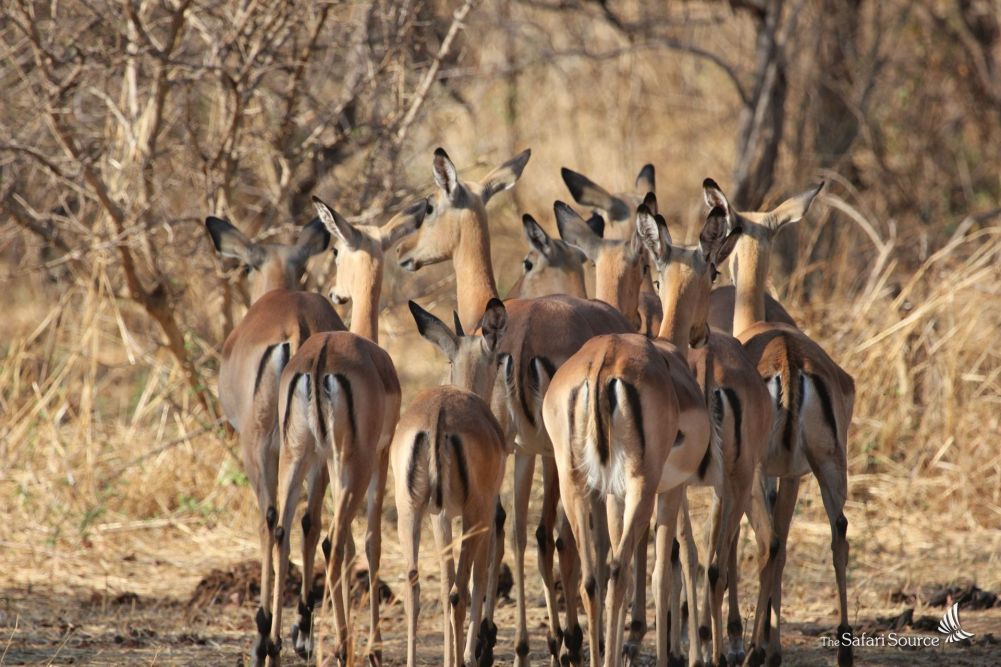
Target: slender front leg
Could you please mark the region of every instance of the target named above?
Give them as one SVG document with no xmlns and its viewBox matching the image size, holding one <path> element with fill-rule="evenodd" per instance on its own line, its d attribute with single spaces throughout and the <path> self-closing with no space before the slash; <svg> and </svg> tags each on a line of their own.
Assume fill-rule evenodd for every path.
<svg viewBox="0 0 1001 667">
<path fill-rule="evenodd" d="M 377 464 L 376 473 L 371 480 L 368 492 L 366 551 L 369 569 L 370 625 L 370 629 L 367 649 L 369 662 L 375 667 L 382 665 L 381 632 L 379 615 L 380 595 L 379 575 L 381 556 L 381 530 L 382 512 L 389 462 L 389 448 L 385 447 Z"/>
<path fill-rule="evenodd" d="M 688 660 L 690 667 L 694 667 L 699 664 L 699 646 L 702 639 L 708 644 L 711 637 L 708 627 L 699 625 L 699 615 L 697 597 L 696 573 L 698 565 L 698 555 L 687 504 L 687 494 L 683 494 L 679 517 L 680 531 L 682 535 L 680 556 L 682 573 L 688 607 L 688 635 L 689 643 Z"/>
<path fill-rule="evenodd" d="M 512 547 L 515 562 L 514 577 L 517 599 L 516 652 L 515 667 L 527 667 L 528 661 L 529 643 L 528 639 L 524 571 L 524 558 L 527 545 L 527 514 L 535 463 L 535 457 L 531 455 L 515 454 L 514 513 L 512 539 Z"/>
</svg>

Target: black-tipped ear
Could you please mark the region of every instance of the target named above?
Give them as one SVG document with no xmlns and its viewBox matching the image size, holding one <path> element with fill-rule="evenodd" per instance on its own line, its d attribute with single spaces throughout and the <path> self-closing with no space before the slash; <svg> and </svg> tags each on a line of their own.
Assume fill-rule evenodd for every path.
<svg viewBox="0 0 1001 667">
<path fill-rule="evenodd" d="M 253 243 L 238 229 L 226 220 L 213 216 L 208 216 L 205 221 L 205 225 L 216 251 L 223 256 L 237 259 L 249 266 L 256 267 L 259 252 L 257 245 Z"/>
<path fill-rule="evenodd" d="M 318 216 L 311 220 L 303 229 L 300 233 L 295 245 L 296 249 L 296 256 L 299 261 L 305 261 L 309 257 L 320 253 L 329 248 L 331 240 L 331 236 L 324 223 Z"/>
<path fill-rule="evenodd" d="M 721 207 L 729 217 L 730 211 L 730 205 L 720 186 L 712 178 L 706 178 L 703 182 L 704 198 L 710 209 L 717 207 Z"/>
<path fill-rule="evenodd" d="M 458 315 L 457 311 L 453 310 L 453 319 L 455 332 L 457 336 L 461 337 L 465 336 L 459 315 Z"/>
<path fill-rule="evenodd" d="M 599 238 L 603 238 L 605 227 L 605 220 L 597 211 L 593 211 L 591 216 L 585 221 L 587 225 Z"/>
<path fill-rule="evenodd" d="M 493 196 L 514 186 L 521 176 L 531 156 L 531 149 L 526 149 L 498 167 L 485 177 L 481 183 L 481 199 L 485 205 Z"/>
<path fill-rule="evenodd" d="M 708 216 L 700 233 L 699 242 L 699 249 L 706 263 L 715 261 L 715 256 L 726 234 L 727 220 L 725 210 L 718 206 L 713 208 Z"/>
<path fill-rule="evenodd" d="M 439 147 L 434 150 L 433 165 L 433 171 L 436 184 L 444 191 L 447 196 L 451 198 L 457 190 L 459 185 L 456 168 L 443 148 Z"/>
<path fill-rule="evenodd" d="M 561 171 L 561 175 L 574 200 L 579 204 L 590 207 L 598 208 L 606 212 L 613 221 L 624 220 L 628 219 L 629 213 L 629 208 L 622 200 L 610 194 L 603 188 L 583 175 L 564 167 Z"/>
<path fill-rule="evenodd" d="M 524 214 L 522 219 L 525 235 L 531 246 L 548 258 L 552 252 L 551 239 L 545 231 L 532 216 L 528 214 Z"/>
<path fill-rule="evenodd" d="M 408 305 L 416 323 L 420 335 L 437 346 L 449 359 L 453 359 L 458 349 L 458 343 L 455 334 L 439 319 L 421 307 L 415 302 L 411 300 Z"/>
<path fill-rule="evenodd" d="M 481 333 L 487 346 L 490 351 L 495 351 L 506 330 L 508 319 L 505 306 L 501 300 L 495 297 L 488 302 L 484 315 L 481 320 Z"/>
<path fill-rule="evenodd" d="M 636 179 L 635 186 L 637 192 L 653 192 L 656 190 L 655 183 L 655 169 L 653 165 L 648 163 L 641 169 Z"/>
<path fill-rule="evenodd" d="M 555 201 L 554 206 L 554 213 L 557 221 L 557 225 L 561 238 L 566 242 L 582 251 L 591 261 L 596 261 L 601 249 L 602 239 L 596 235 L 591 227 L 572 208 L 562 201 Z"/>
<path fill-rule="evenodd" d="M 654 215 L 658 214 L 659 210 L 656 196 L 653 191 L 648 191 L 643 200 L 643 205 L 647 207 L 651 214 Z"/>
<path fill-rule="evenodd" d="M 327 205 L 317 196 L 313 196 L 312 201 L 319 217 L 329 233 L 346 247 L 353 250 L 359 246 L 360 240 L 360 234 L 347 220 L 331 207 Z"/>
</svg>

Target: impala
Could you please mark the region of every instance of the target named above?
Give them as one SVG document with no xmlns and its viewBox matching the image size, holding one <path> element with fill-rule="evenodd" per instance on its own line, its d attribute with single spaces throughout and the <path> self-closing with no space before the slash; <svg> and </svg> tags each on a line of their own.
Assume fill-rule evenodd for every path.
<svg viewBox="0 0 1001 667">
<path fill-rule="evenodd" d="M 770 391 L 775 410 L 775 423 L 764 466 L 765 475 L 781 478 L 772 510 L 775 534 L 768 565 L 772 584 L 770 595 L 757 609 L 750 662 L 758 666 L 767 658 L 770 665 L 781 662 L 780 632 L 782 583 L 781 578 L 786 556 L 786 544 L 802 476 L 810 472 L 817 478 L 832 534 L 832 552 L 840 609 L 839 638 L 852 634 L 847 615 L 846 569 L 848 556 L 847 519 L 843 512 L 847 494 L 847 437 L 854 405 L 854 381 L 816 342 L 794 326 L 766 321 L 765 290 L 772 240 L 782 228 L 803 218 L 824 183 L 789 199 L 767 212 L 734 212 L 718 184 L 707 178 L 704 185 L 706 203 L 721 210 L 731 229 L 742 231 L 731 265 L 737 292 L 732 327 Z M 837 660 L 842 667 L 854 662 L 850 642 L 841 641 Z M 775 627 L 770 629 L 771 613 L 775 616 Z"/>
<path fill-rule="evenodd" d="M 561 644 L 579 661 L 581 634 L 573 616 L 573 600 L 567 599 L 568 627 L 577 629 L 565 636 L 560 625 L 552 569 L 554 548 L 572 546 L 568 540 L 553 540 L 558 493 L 551 443 L 541 419 L 542 399 L 553 372 L 591 337 L 606 333 L 624 333 L 632 330 L 627 321 L 607 304 L 564 295 L 530 299 L 515 299 L 505 302 L 508 318 L 506 333 L 498 343 L 499 379 L 504 391 L 494 391 L 491 406 L 508 435 L 516 433 L 513 528 L 514 576 L 518 602 L 516 638 L 516 665 L 527 665 L 529 652 L 524 581 L 524 552 L 527 545 L 527 511 L 536 456 L 543 456 L 544 498 L 540 526 L 536 533 L 550 622 L 548 642 L 553 664 L 558 664 Z M 414 270 L 431 263 L 452 259 L 461 280 L 457 280 L 457 301 L 462 328 L 472 331 L 488 300 L 498 296 L 490 258 L 489 232 L 483 197 L 513 185 L 529 156 L 527 151 L 498 168 L 479 183 L 460 180 L 454 165 L 443 150 L 437 149 L 434 160 L 434 172 L 439 191 L 434 198 L 433 210 L 407 249 L 401 253 L 401 265 Z"/>
<path fill-rule="evenodd" d="M 684 350 L 690 342 L 702 344 L 689 352 L 689 360 L 707 399 L 707 406 L 721 431 L 721 447 L 709 450 L 689 485 L 708 485 L 714 489 L 706 564 L 707 582 L 704 607 L 711 620 L 711 647 L 709 626 L 698 627 L 704 664 L 739 664 L 743 661 L 742 632 L 736 581 L 736 542 L 741 518 L 746 512 L 752 520 L 759 547 L 760 576 L 765 576 L 766 550 L 773 534 L 768 515 L 760 503 L 751 504 L 751 493 L 765 455 L 772 424 L 772 407 L 767 389 L 738 341 L 730 335 L 706 326 L 712 284 L 717 265 L 725 261 L 738 241 L 741 229 L 726 230 L 726 219 L 717 208 L 707 218 L 697 247 L 691 248 L 673 244 L 664 219 L 642 204 L 637 211 L 637 229 L 655 262 L 664 315 L 659 337 Z M 726 629 L 730 642 L 730 651 L 725 655 L 722 616 L 723 592 L 730 588 L 729 619 Z M 676 651 L 680 645 L 679 623 L 672 623 L 671 648 Z M 697 624 L 697 608 L 690 604 L 690 630 Z M 695 643 L 690 644 L 689 664 L 696 664 Z M 762 577 L 761 586 L 767 590 L 768 582 Z M 695 578 L 686 576 L 686 586 Z"/>
<path fill-rule="evenodd" d="M 218 388 L 219 398 L 225 415 L 238 433 L 245 473 L 257 499 L 260 518 L 258 529 L 261 548 L 261 598 L 256 617 L 258 634 L 252 651 L 256 664 L 263 664 L 269 653 L 274 536 L 277 518 L 277 481 L 279 458 L 278 423 L 279 378 L 290 358 L 313 333 L 320 331 L 343 330 L 344 325 L 327 300 L 321 295 L 297 290 L 309 257 L 325 250 L 331 237 L 320 220 L 316 218 L 303 229 L 294 245 L 260 244 L 252 242 L 227 221 L 209 216 L 205 223 L 215 248 L 220 255 L 238 259 L 248 271 L 253 302 L 241 323 L 232 330 L 223 346 Z M 311 561 L 319 536 L 319 506 L 318 502 L 310 506 L 304 519 L 304 563 Z M 304 576 L 301 597 L 308 602 L 311 580 Z M 317 477 L 309 482 L 318 487 L 324 481 Z"/>
<path fill-rule="evenodd" d="M 409 305 L 421 335 L 439 348 L 450 361 L 450 384 L 427 389 L 417 395 L 400 419 L 391 448 L 400 541 L 408 573 L 405 600 L 408 632 L 407 667 L 416 665 L 417 621 L 420 602 L 419 574 L 417 568 L 423 514 L 431 512 L 436 547 L 441 559 L 441 607 L 443 615 L 444 664 L 448 667 L 455 665 L 492 664 L 489 626 L 480 624 L 488 583 L 496 590 L 496 581 L 489 571 L 492 530 L 507 453 L 503 431 L 487 404 L 496 378 L 496 346 L 508 322 L 503 304 L 495 298 L 489 302 L 478 335 L 465 336 L 457 318 L 454 334 L 443 322 L 411 301 Z M 458 516 L 463 520 L 457 568 L 453 557 L 452 520 Z M 463 653 L 462 640 L 466 633 L 465 610 L 472 600 L 467 642 Z M 472 596 L 468 587 L 471 570 L 473 577 Z"/>
<path fill-rule="evenodd" d="M 270 634 L 276 664 L 281 653 L 281 587 L 288 568 L 290 530 L 303 481 L 308 480 L 307 507 L 320 509 L 327 479 L 331 487 L 335 510 L 324 551 L 328 555 L 325 582 L 334 610 L 337 661 L 346 662 L 350 649 L 348 633 L 350 570 L 354 547 L 350 524 L 367 494 L 366 552 L 371 585 L 369 651 L 371 661 L 380 664 L 379 596 L 376 592 L 381 555 L 381 513 L 389 460 L 389 446 L 400 412 L 400 384 L 390 356 L 378 346 L 377 312 L 381 287 L 383 253 L 393 242 L 417 229 L 425 217 L 427 202 L 422 199 L 381 228 L 354 226 L 314 196 L 313 201 L 321 221 L 336 240 L 338 272 L 335 298 L 353 301 L 351 332 L 320 332 L 310 337 L 288 362 L 281 374 L 279 392 L 279 419 L 281 450 L 279 482 L 280 516 L 273 534 L 279 553 Z M 307 655 L 312 648 L 311 633 L 312 600 L 307 596 L 300 600 L 300 617 L 292 632 L 296 651 Z M 304 561 L 304 580 L 311 580 L 312 557 Z M 307 511 L 304 527 L 320 522 Z"/>
</svg>

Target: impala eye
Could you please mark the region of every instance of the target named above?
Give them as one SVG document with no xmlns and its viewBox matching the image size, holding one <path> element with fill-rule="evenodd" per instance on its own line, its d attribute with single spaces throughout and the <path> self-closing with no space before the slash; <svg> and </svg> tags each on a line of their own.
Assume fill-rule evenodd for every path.
<svg viewBox="0 0 1001 667">
<path fill-rule="evenodd" d="M 530 260 L 526 258 L 523 262 L 525 270 L 526 273 L 532 270 L 533 266 L 533 264 Z"/>
<path fill-rule="evenodd" d="M 649 271 L 649 265 L 645 264 L 644 264 L 642 269 L 642 273 L 644 277 L 645 276 L 648 275 Z"/>
<path fill-rule="evenodd" d="M 660 288 L 660 280 L 658 279 L 654 279 L 653 282 L 654 289 L 659 292 Z"/>
<path fill-rule="evenodd" d="M 431 215 L 434 211 L 434 206 L 429 203 L 428 202 L 426 209 L 426 215 Z"/>
</svg>

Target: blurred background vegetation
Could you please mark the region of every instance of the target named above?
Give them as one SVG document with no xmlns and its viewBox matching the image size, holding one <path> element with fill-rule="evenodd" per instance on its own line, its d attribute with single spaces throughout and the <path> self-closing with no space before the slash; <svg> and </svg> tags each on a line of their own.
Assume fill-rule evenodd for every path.
<svg viewBox="0 0 1001 667">
<path fill-rule="evenodd" d="M 527 146 L 534 154 L 519 185 L 490 206 L 494 264 L 502 292 L 516 281 L 525 250 L 519 215 L 529 211 L 554 233 L 552 201 L 570 198 L 558 175 L 561 165 L 582 172 L 612 191 L 628 190 L 643 163 L 656 164 L 659 200 L 677 234 L 690 237 L 704 215 L 700 181 L 712 175 L 741 209 L 767 206 L 821 178 L 830 184 L 806 221 L 784 235 L 773 268 L 774 290 L 803 325 L 856 377 L 859 388 L 850 452 L 853 510 L 921 518 L 932 507 L 941 520 L 974 532 L 1001 522 L 1001 356 L 997 344 L 1001 323 L 1001 14 L 997 0 L 718 0 L 671 2 L 537 0 L 320 2 L 153 0 L 36 2 L 4 0 L 0 28 L 0 352 L 0 504 L 5 508 L 0 540 L 10 545 L 89 546 L 128 526 L 210 526 L 223 521 L 252 530 L 251 500 L 229 435 L 219 419 L 214 386 L 221 342 L 248 305 L 239 270 L 216 257 L 202 225 L 206 214 L 225 216 L 254 239 L 287 239 L 312 217 L 308 198 L 316 193 L 354 221 L 384 221 L 406 198 L 431 188 L 431 150 L 445 146 L 463 175 L 476 176 Z M 381 336 L 399 366 L 408 391 L 441 378 L 443 359 L 417 339 L 403 303 L 413 297 L 445 314 L 454 304 L 455 279 L 449 264 L 407 274 L 388 266 Z M 306 288 L 324 289 L 334 268 L 329 253 L 312 263 Z"/>
</svg>

